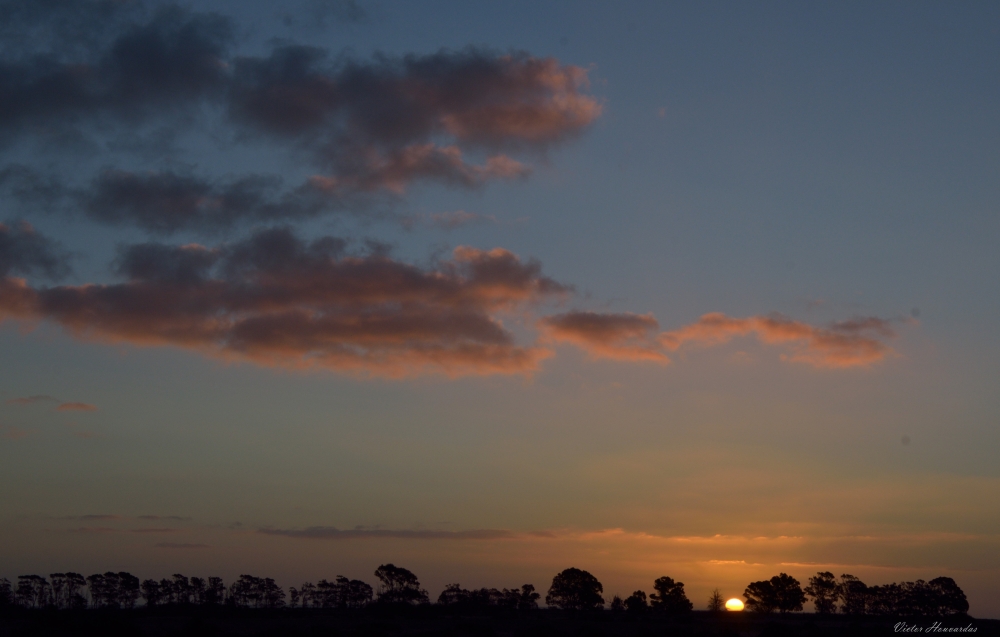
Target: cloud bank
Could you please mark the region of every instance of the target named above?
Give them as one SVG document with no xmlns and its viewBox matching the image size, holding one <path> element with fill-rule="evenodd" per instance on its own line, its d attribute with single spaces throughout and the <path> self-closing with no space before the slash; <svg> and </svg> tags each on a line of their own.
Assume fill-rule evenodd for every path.
<svg viewBox="0 0 1000 637">
<path fill-rule="evenodd" d="M 24 141 L 37 142 L 35 152 L 48 157 L 69 139 L 96 148 L 121 135 L 141 140 L 150 129 L 160 130 L 158 137 L 176 141 L 195 127 L 231 144 L 273 149 L 313 170 L 313 176 L 288 188 L 277 175 L 241 174 L 214 177 L 159 168 L 139 171 L 107 165 L 89 180 L 13 163 L 0 171 L 0 182 L 11 200 L 32 208 L 82 213 L 102 223 L 137 226 L 151 232 L 211 231 L 248 221 L 289 221 L 336 211 L 363 211 L 373 197 L 398 198 L 415 182 L 431 182 L 459 188 L 479 188 L 493 180 L 526 178 L 532 169 L 507 154 L 513 151 L 540 151 L 579 135 L 601 114 L 601 104 L 589 94 L 586 70 L 522 52 L 503 53 L 475 47 L 401 56 L 377 55 L 367 59 L 314 47 L 284 44 L 263 55 L 241 55 L 236 49 L 237 25 L 222 15 L 166 6 L 147 13 L 138 2 L 46 2 L 46 11 L 32 10 L 28 2 L 8 2 L 0 5 L 0 13 L 12 26 L 0 29 L 9 44 L 0 48 L 0 154 Z"/>
<path fill-rule="evenodd" d="M 286 229 L 261 230 L 246 241 L 210 248 L 197 245 L 173 246 L 156 243 L 138 244 L 122 250 L 116 268 L 128 281 L 116 284 L 32 288 L 22 279 L 6 278 L 0 281 L 0 318 L 53 321 L 80 338 L 140 345 L 170 345 L 193 349 L 218 358 L 293 368 L 318 367 L 388 376 L 402 376 L 433 370 L 450 375 L 531 372 L 550 352 L 539 346 L 519 346 L 498 315 L 527 311 L 532 305 L 567 295 L 571 289 L 541 274 L 541 265 L 499 248 L 487 251 L 466 247 L 455 248 L 451 258 L 425 269 L 375 253 L 352 255 L 345 252 L 346 241 L 329 237 L 305 242 Z"/>
</svg>

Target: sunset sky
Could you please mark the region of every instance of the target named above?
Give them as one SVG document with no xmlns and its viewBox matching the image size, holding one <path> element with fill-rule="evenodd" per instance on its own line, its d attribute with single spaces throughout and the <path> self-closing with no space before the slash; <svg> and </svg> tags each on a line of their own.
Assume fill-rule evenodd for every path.
<svg viewBox="0 0 1000 637">
<path fill-rule="evenodd" d="M 663 574 L 681 581 L 697 609 L 715 588 L 737 598 L 749 582 L 786 572 L 804 582 L 819 570 L 854 574 L 869 584 L 949 576 L 967 592 L 972 616 L 1000 618 L 1000 116 L 1000 5 L 993 3 L 852 2 L 812 3 L 202 1 L 191 3 L 47 0 L 0 5 L 0 577 L 68 571 L 272 577 L 286 587 L 341 574 L 373 583 L 373 569 L 389 561 L 414 571 L 434 599 L 445 585 L 547 588 L 554 573 L 571 566 L 591 571 L 604 585 L 605 597 L 646 589 Z"/>
</svg>

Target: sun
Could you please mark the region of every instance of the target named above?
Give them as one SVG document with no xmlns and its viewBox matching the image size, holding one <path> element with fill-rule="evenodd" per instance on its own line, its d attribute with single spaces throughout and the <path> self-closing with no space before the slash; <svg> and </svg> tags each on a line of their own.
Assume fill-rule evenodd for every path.
<svg viewBox="0 0 1000 637">
<path fill-rule="evenodd" d="M 728 611 L 744 611 L 744 603 L 740 600 L 736 598 L 732 598 L 726 602 L 725 606 Z"/>
</svg>

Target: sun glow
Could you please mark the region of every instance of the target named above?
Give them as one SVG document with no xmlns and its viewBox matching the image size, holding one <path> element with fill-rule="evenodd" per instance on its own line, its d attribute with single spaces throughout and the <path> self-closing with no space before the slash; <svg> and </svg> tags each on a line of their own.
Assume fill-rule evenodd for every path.
<svg viewBox="0 0 1000 637">
<path fill-rule="evenodd" d="M 728 611 L 744 611 L 744 604 L 740 599 L 733 598 L 726 602 L 725 606 Z"/>
</svg>

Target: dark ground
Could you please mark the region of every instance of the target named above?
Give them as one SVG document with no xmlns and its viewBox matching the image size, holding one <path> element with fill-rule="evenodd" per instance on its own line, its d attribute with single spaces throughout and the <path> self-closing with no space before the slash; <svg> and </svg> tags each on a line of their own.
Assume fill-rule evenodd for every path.
<svg viewBox="0 0 1000 637">
<path fill-rule="evenodd" d="M 457 613 L 441 607 L 390 609 L 377 607 L 361 611 L 289 610 L 270 611 L 223 608 L 206 609 L 170 607 L 152 610 L 18 611 L 0 614 L 0 637 L 45 636 L 90 637 L 411 637 L 423 636 L 468 637 L 576 637 L 717 636 L 721 637 L 864 636 L 918 633 L 894 630 L 899 619 L 836 616 L 824 618 L 811 614 L 761 617 L 745 613 L 713 614 L 696 611 L 683 618 L 672 619 L 651 613 L 635 616 L 624 612 L 566 613 L 549 609 L 525 613 Z M 941 621 L 944 627 L 973 627 L 976 635 L 1000 636 L 1000 620 L 956 618 Z M 906 621 L 906 625 L 921 628 L 920 634 L 955 634 L 928 630 L 937 620 L 919 619 Z"/>
</svg>

